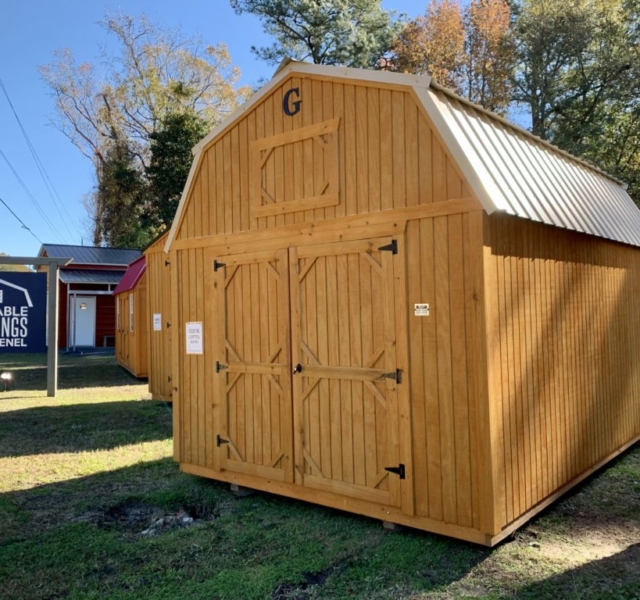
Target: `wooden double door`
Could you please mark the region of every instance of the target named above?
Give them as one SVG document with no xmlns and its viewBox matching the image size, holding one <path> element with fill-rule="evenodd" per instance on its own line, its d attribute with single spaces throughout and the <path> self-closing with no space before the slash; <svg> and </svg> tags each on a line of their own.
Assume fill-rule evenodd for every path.
<svg viewBox="0 0 640 600">
<path fill-rule="evenodd" d="M 394 295 L 394 267 L 400 259 L 397 242 L 389 237 L 214 257 L 213 298 L 215 330 L 214 354 L 217 386 L 216 394 L 222 413 L 215 435 L 221 469 L 297 484 L 389 505 L 400 506 L 400 486 L 404 473 L 399 461 L 397 390 L 403 376 L 397 365 Z"/>
</svg>

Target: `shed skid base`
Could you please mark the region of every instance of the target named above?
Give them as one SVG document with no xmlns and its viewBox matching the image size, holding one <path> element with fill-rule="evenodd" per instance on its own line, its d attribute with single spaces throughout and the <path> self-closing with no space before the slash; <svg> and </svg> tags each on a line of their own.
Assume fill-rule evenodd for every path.
<svg viewBox="0 0 640 600">
<path fill-rule="evenodd" d="M 228 472 L 217 472 L 211 469 L 181 462 L 179 467 L 186 473 L 231 483 L 231 490 L 250 488 L 249 492 L 257 490 L 276 494 L 382 520 L 384 529 L 393 530 L 394 525 L 402 525 L 491 547 L 501 542 L 523 525 L 564 495 L 571 489 L 595 473 L 605 465 L 640 441 L 640 435 L 636 437 L 563 486 L 557 491 L 512 522 L 495 535 L 486 534 L 478 530 L 445 523 L 419 516 L 404 514 L 400 508 L 379 505 L 372 502 L 347 497 L 315 489 L 310 489 L 290 483 L 254 477 L 250 475 Z"/>
<path fill-rule="evenodd" d="M 184 472 L 225 482 L 252 489 L 276 494 L 377 519 L 386 522 L 398 524 L 487 546 L 493 546 L 493 538 L 477 530 L 456 525 L 443 523 L 429 518 L 403 514 L 400 508 L 380 505 L 372 502 L 339 495 L 330 492 L 307 488 L 295 484 L 256 477 L 249 475 L 227 471 L 219 472 L 201 466 L 185 463 L 180 463 L 180 467 Z"/>
</svg>

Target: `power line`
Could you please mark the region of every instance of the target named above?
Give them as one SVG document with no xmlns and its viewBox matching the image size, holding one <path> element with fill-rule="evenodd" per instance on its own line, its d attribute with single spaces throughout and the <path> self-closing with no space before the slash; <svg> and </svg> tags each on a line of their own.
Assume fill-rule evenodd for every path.
<svg viewBox="0 0 640 600">
<path fill-rule="evenodd" d="M 16 119 L 44 183 L 57 211 L 69 234 L 73 237 L 73 234 L 67 225 L 67 220 L 63 216 L 60 207 L 62 207 L 70 223 L 74 221 L 62 201 L 50 178 L 21 121 L 12 103 L 2 79 L 0 77 L 0 86 L 9 105 Z"/>
<path fill-rule="evenodd" d="M 63 237 L 44 211 L 13 166 L 2 150 L 0 148 L 0 155 L 5 161 L 25 192 L 32 202 L 45 222 L 60 240 L 64 241 Z"/>
<path fill-rule="evenodd" d="M 0 201 L 15 218 L 21 224 L 22 228 L 26 230 L 42 245 L 43 243 L 31 230 L 17 215 L 0 196 Z"/>
</svg>

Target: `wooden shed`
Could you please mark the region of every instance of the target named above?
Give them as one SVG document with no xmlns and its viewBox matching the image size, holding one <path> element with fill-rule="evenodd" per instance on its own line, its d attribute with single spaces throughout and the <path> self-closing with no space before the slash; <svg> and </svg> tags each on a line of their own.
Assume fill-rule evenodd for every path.
<svg viewBox="0 0 640 600">
<path fill-rule="evenodd" d="M 148 373 L 149 389 L 153 398 L 168 401 L 172 401 L 171 354 L 171 331 L 171 268 L 168 254 L 163 250 L 169 233 L 168 230 L 144 250 L 146 265 L 147 289 L 147 313 L 149 322 L 148 351 Z"/>
<path fill-rule="evenodd" d="M 138 378 L 148 378 L 148 334 L 147 311 L 147 289 L 145 257 L 143 255 L 129 265 L 127 270 L 113 293 L 115 297 L 116 327 L 116 335 L 115 356 L 118 363 Z"/>
<path fill-rule="evenodd" d="M 493 545 L 640 438 L 640 214 L 620 182 L 490 113 L 459 98 L 426 77 L 291 63 L 194 149 L 194 162 L 165 248 L 170 251 L 173 299 L 174 456 L 184 471 L 488 545 Z"/>
</svg>

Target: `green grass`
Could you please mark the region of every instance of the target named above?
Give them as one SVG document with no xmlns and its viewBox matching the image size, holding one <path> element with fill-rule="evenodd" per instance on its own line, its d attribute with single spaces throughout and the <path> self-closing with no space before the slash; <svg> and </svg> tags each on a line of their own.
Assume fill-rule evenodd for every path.
<svg viewBox="0 0 640 600">
<path fill-rule="evenodd" d="M 640 600 L 640 446 L 634 448 L 498 547 L 491 550 L 409 529 L 389 533 L 376 521 L 263 493 L 236 499 L 226 485 L 183 474 L 172 460 L 171 412 L 167 404 L 150 400 L 145 384 L 135 380 L 108 356 L 61 356 L 59 397 L 47 399 L 45 357 L 0 355 L 0 369 L 10 367 L 16 372 L 16 388 L 0 393 L 0 596 L 3 600 L 88 599 L 220 599 L 224 600 L 342 598 L 383 599 L 466 598 L 520 598 Z M 159 519 L 176 515 L 181 510 L 196 518 L 192 527 L 165 526 L 152 535 L 142 534 Z"/>
</svg>

